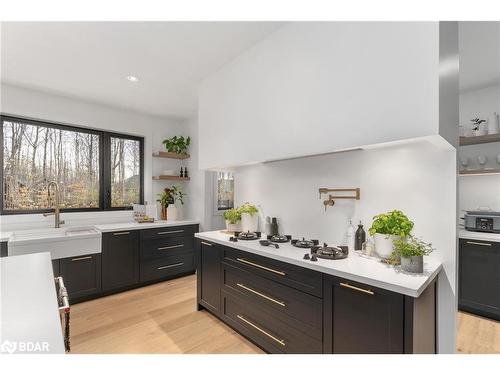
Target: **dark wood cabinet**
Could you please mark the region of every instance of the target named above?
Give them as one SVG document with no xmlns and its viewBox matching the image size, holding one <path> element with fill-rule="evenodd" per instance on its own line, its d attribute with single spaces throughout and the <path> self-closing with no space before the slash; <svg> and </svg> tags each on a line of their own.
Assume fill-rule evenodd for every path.
<svg viewBox="0 0 500 375">
<path fill-rule="evenodd" d="M 0 242 L 0 257 L 6 257 L 8 254 L 8 242 L 4 241 L 5 242 Z"/>
<path fill-rule="evenodd" d="M 206 241 L 197 240 L 198 250 L 197 254 L 198 262 L 197 296 L 198 304 L 218 314 L 220 310 L 221 264 L 221 249 L 219 245 Z"/>
<path fill-rule="evenodd" d="M 461 239 L 459 249 L 459 309 L 499 320 L 500 318 L 500 243 L 477 240 Z"/>
<path fill-rule="evenodd" d="M 119 231 L 117 232 L 103 233 L 102 242 L 102 283 L 103 291 L 108 291 L 125 287 L 139 283 L 139 231 Z"/>
<path fill-rule="evenodd" d="M 90 254 L 81 256 L 60 259 L 54 270 L 59 269 L 59 275 L 62 276 L 69 295 L 70 303 L 75 303 L 101 292 L 101 254 Z"/>
</svg>

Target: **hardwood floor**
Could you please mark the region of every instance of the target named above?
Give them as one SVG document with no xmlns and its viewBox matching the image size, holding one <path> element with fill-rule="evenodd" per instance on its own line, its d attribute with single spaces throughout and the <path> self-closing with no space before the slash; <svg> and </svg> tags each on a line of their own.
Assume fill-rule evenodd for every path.
<svg viewBox="0 0 500 375">
<path fill-rule="evenodd" d="M 260 349 L 205 311 L 196 312 L 196 277 L 193 275 L 74 305 L 71 311 L 71 341 L 72 353 L 93 353 L 97 354 L 130 353 L 225 353 L 230 354 L 263 353 Z M 459 312 L 458 317 L 457 351 L 461 353 L 500 353 L 500 323 L 472 315 Z"/>
<path fill-rule="evenodd" d="M 196 311 L 196 279 L 194 275 L 169 281 L 74 305 L 71 311 L 71 353 L 82 353 L 108 354 L 117 353 L 169 353 L 173 354 L 186 353 L 263 353 L 260 349 L 205 311 Z"/>
<path fill-rule="evenodd" d="M 458 319 L 457 346 L 457 353 L 476 354 L 500 354 L 500 322 L 499 322 L 463 312 L 458 312 Z"/>
</svg>

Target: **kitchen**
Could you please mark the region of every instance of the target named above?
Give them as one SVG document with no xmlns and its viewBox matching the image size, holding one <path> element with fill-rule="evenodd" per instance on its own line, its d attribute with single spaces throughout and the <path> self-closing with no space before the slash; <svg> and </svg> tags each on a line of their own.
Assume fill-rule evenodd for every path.
<svg viewBox="0 0 500 375">
<path fill-rule="evenodd" d="M 500 112 L 498 87 L 482 94 L 500 74 L 492 52 L 490 81 L 479 81 L 473 50 L 485 34 L 500 36 L 498 23 L 467 22 L 209 22 L 71 23 L 3 22 L 2 27 L 2 201 L 1 229 L 2 259 L 2 342 L 19 343 L 49 341 L 49 353 L 260 353 L 325 354 L 499 353 L 494 336 L 479 343 L 469 333 L 471 325 L 498 334 L 498 320 L 460 303 L 464 293 L 457 239 L 495 242 L 496 235 L 456 229 L 463 210 L 500 211 L 498 174 L 483 175 L 497 166 L 498 143 L 464 146 L 475 136 L 468 121 Z M 45 310 L 50 324 L 40 320 L 37 307 L 19 312 L 19 293 Z M 146 42 L 154 37 L 163 48 L 153 55 Z M 498 280 L 497 266 L 490 262 L 489 280 Z M 500 37 L 484 48 L 497 48 Z M 33 346 L 33 352 L 44 352 L 44 346 Z M 90 56 L 100 55 L 99 64 Z"/>
</svg>

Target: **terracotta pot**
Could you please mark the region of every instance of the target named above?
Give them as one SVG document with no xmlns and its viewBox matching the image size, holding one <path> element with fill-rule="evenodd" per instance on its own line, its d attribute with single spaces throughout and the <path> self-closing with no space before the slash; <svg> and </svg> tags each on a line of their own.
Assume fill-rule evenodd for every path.
<svg viewBox="0 0 500 375">
<path fill-rule="evenodd" d="M 162 205 L 161 208 L 161 219 L 163 220 L 167 220 L 168 218 L 168 206 L 166 206 Z"/>
</svg>

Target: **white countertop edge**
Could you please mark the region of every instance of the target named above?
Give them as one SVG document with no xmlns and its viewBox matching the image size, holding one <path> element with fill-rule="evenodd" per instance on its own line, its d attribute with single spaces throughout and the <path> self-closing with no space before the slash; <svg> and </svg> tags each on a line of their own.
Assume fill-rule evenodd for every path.
<svg viewBox="0 0 500 375">
<path fill-rule="evenodd" d="M 190 220 L 168 221 L 158 220 L 153 223 L 146 223 L 128 222 L 122 223 L 100 224 L 94 226 L 102 233 L 110 232 L 118 230 L 133 230 L 148 229 L 164 227 L 169 227 L 189 225 L 197 225 L 201 222 L 198 220 Z"/>
<path fill-rule="evenodd" d="M 463 239 L 480 240 L 496 242 L 500 242 L 500 234 L 498 233 L 479 232 L 471 231 L 459 228 L 458 233 L 458 237 Z"/>
<path fill-rule="evenodd" d="M 411 297 L 418 298 L 421 294 L 431 283 L 437 276 L 442 269 L 442 264 L 440 264 L 429 274 L 424 282 L 416 289 L 403 286 L 348 272 L 327 267 L 322 266 L 318 263 L 304 262 L 300 260 L 287 257 L 280 254 L 272 254 L 242 245 L 241 242 L 231 242 L 212 237 L 203 232 L 201 233 L 196 233 L 194 237 L 216 243 L 243 251 L 280 261 L 334 276 L 341 277 L 383 289 L 406 295 Z M 407 276 L 422 276 L 417 274 Z M 398 272 L 395 268 L 392 272 Z M 424 268 L 426 263 L 424 261 Z"/>
</svg>

